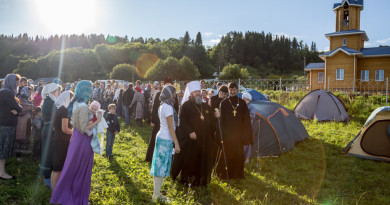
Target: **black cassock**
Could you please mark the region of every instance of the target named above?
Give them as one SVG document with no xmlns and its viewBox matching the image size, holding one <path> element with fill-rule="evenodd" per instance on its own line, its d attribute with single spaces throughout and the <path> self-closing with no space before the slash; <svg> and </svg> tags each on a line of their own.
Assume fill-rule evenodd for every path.
<svg viewBox="0 0 390 205">
<path fill-rule="evenodd" d="M 181 172 L 180 182 L 193 185 L 194 186 L 206 186 L 210 181 L 213 164 L 212 149 L 213 145 L 212 134 L 212 121 L 213 113 L 209 105 L 202 103 L 202 105 L 195 105 L 190 99 L 180 106 L 179 117 L 179 126 L 177 131 L 177 135 L 181 150 L 180 154 L 175 154 L 172 166 L 172 178 L 175 179 Z M 197 139 L 193 141 L 189 135 L 195 131 Z M 205 120 L 201 119 L 200 114 L 201 110 Z"/>
<path fill-rule="evenodd" d="M 250 119 L 248 108 L 244 100 L 241 99 L 236 96 L 232 97 L 229 97 L 223 100 L 220 105 L 221 111 L 221 126 L 223 139 L 223 143 L 222 145 L 219 138 L 219 144 L 224 146 L 226 158 L 226 162 L 228 170 L 228 174 L 230 179 L 237 178 L 244 178 L 244 163 L 245 159 L 244 154 L 244 145 L 252 144 L 252 137 Z M 219 177 L 223 179 L 227 179 L 227 173 L 225 167 L 225 163 L 224 154 L 220 153 L 218 162 L 217 163 L 216 172 Z M 236 116 L 234 116 L 234 110 L 233 105 L 236 109 Z"/>
</svg>

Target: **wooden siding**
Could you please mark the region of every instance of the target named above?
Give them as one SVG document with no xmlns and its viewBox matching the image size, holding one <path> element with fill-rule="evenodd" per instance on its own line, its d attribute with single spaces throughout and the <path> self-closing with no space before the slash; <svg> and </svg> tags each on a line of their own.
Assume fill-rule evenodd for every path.
<svg viewBox="0 0 390 205">
<path fill-rule="evenodd" d="M 349 56 L 340 50 L 339 52 L 334 55 L 335 56 L 329 57 L 327 59 L 326 72 L 326 76 L 325 81 L 326 87 L 328 87 L 328 81 L 329 83 L 329 88 L 351 88 L 353 87 L 354 75 L 354 58 L 353 56 Z M 336 80 L 336 69 L 344 69 L 344 80 Z"/>
<path fill-rule="evenodd" d="M 336 32 L 341 31 L 356 29 L 356 30 L 360 30 L 360 16 L 361 8 L 359 7 L 353 6 L 349 6 L 349 22 L 348 26 L 344 26 L 343 24 L 344 18 L 344 9 L 345 8 L 341 7 L 336 10 L 335 9 L 336 17 Z"/>
<path fill-rule="evenodd" d="M 346 38 L 347 40 L 347 44 L 346 46 L 355 50 L 360 51 L 360 49 L 364 47 L 364 42 L 361 37 L 361 34 L 357 34 L 353 35 L 337 36 L 330 37 L 330 50 L 333 50 L 339 47 L 343 46 L 343 39 Z"/>
<path fill-rule="evenodd" d="M 310 72 L 310 76 L 313 76 L 310 79 L 310 90 L 320 89 L 324 89 L 325 75 L 325 74 L 324 70 L 313 70 L 311 71 Z M 321 72 L 323 73 L 323 83 L 319 83 L 318 80 L 318 73 Z"/>
<path fill-rule="evenodd" d="M 356 79 L 361 79 L 361 71 L 364 70 L 369 70 L 369 76 L 370 80 L 375 80 L 375 70 L 384 70 L 384 78 L 386 81 L 386 78 L 390 78 L 390 57 L 379 57 L 375 58 L 359 58 L 358 61 L 357 71 L 358 71 Z"/>
</svg>

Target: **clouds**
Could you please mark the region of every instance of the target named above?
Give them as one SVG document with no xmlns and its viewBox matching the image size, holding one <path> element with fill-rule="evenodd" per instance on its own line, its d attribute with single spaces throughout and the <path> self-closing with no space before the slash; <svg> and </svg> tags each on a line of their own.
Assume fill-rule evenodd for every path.
<svg viewBox="0 0 390 205">
<path fill-rule="evenodd" d="M 209 32 L 207 32 L 205 33 L 202 34 L 206 37 L 209 37 L 213 35 L 213 33 Z"/>
<path fill-rule="evenodd" d="M 213 44 L 218 44 L 221 40 L 222 39 L 212 39 L 208 41 Z"/>
<path fill-rule="evenodd" d="M 330 47 L 328 46 L 324 48 L 322 51 L 325 52 L 329 51 L 330 49 Z M 321 52 L 321 50 L 319 51 Z"/>
<path fill-rule="evenodd" d="M 378 40 L 375 42 L 380 43 L 386 43 L 390 42 L 390 38 L 387 38 L 382 40 Z"/>
<path fill-rule="evenodd" d="M 206 46 L 212 46 L 217 44 L 222 40 L 220 39 L 224 36 L 222 34 L 218 34 L 211 32 L 205 32 L 201 34 L 203 35 L 203 41 Z"/>
<path fill-rule="evenodd" d="M 284 32 L 277 32 L 273 34 L 273 37 L 280 36 L 284 36 L 288 38 L 292 38 L 291 39 L 295 37 L 295 38 L 300 39 L 304 38 L 304 36 L 296 35 L 291 35 Z"/>
</svg>

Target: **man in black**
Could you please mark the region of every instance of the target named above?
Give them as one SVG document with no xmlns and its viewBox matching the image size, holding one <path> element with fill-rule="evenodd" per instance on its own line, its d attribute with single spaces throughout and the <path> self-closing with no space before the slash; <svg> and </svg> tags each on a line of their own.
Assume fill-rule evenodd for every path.
<svg viewBox="0 0 390 205">
<path fill-rule="evenodd" d="M 133 99 L 134 95 L 133 84 L 130 83 L 128 86 L 128 87 L 123 94 L 123 103 L 125 110 L 125 123 L 126 125 L 130 125 L 130 118 L 131 112 L 130 114 L 130 109 L 129 107 Z"/>
<path fill-rule="evenodd" d="M 221 149 L 223 145 L 225 153 L 222 152 L 218 161 L 216 169 L 216 173 L 220 178 L 225 179 L 244 178 L 244 163 L 245 159 L 244 154 L 244 145 L 252 144 L 250 117 L 247 105 L 246 105 L 245 101 L 237 97 L 238 87 L 236 83 L 230 83 L 228 86 L 229 92 L 229 96 L 221 102 L 220 107 L 221 121 L 221 125 L 223 143 L 220 144 Z"/>
<path fill-rule="evenodd" d="M 219 106 L 222 100 L 223 100 L 227 97 L 228 93 L 228 89 L 227 86 L 224 85 L 222 86 L 218 89 L 217 95 L 211 97 L 210 100 L 210 105 L 213 111 L 217 108 L 218 110 L 219 108 Z"/>
<path fill-rule="evenodd" d="M 212 127 L 213 113 L 209 105 L 202 102 L 201 93 L 201 86 L 199 81 L 193 81 L 187 84 L 186 93 L 191 93 L 188 98 L 188 100 L 184 98 L 179 113 L 179 126 L 177 131 L 177 135 L 181 150 L 180 154 L 175 154 L 172 169 L 172 178 L 176 178 L 179 174 L 181 172 L 180 182 L 193 186 L 206 186 L 210 181 L 212 168 L 214 159 L 212 157 L 212 149 L 213 145 L 212 134 Z"/>
<path fill-rule="evenodd" d="M 220 105 L 221 101 L 225 99 L 228 95 L 228 91 L 229 93 L 227 86 L 223 85 L 221 86 L 220 86 L 218 90 L 217 95 L 211 97 L 210 100 L 210 104 L 211 108 L 215 115 L 216 109 L 217 109 L 219 113 Z M 220 137 L 219 133 L 218 120 L 219 119 L 215 118 L 213 120 L 213 135 L 216 142 L 220 142 Z M 222 151 L 218 145 L 220 145 L 220 143 L 215 143 L 213 148 L 212 151 L 213 154 L 212 154 L 214 161 L 214 163 L 218 160 L 219 156 L 220 155 Z"/>
</svg>

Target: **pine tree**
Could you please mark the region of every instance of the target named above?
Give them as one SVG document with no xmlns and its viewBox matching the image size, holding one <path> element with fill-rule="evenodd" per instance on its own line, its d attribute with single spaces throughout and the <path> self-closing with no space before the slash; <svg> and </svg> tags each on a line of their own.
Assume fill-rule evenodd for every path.
<svg viewBox="0 0 390 205">
<path fill-rule="evenodd" d="M 200 32 L 198 32 L 196 38 L 195 45 L 198 46 L 202 46 L 202 37 Z"/>
</svg>

